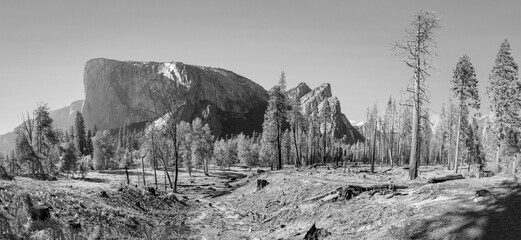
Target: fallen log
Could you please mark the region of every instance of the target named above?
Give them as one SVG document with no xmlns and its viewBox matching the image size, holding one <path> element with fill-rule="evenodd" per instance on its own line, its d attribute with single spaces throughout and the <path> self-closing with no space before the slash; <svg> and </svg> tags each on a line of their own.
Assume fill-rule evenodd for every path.
<svg viewBox="0 0 521 240">
<path fill-rule="evenodd" d="M 380 185 L 374 185 L 365 187 L 356 185 L 349 185 L 345 187 L 341 187 L 334 190 L 330 192 L 324 193 L 314 197 L 312 197 L 302 201 L 302 203 L 312 201 L 319 200 L 322 202 L 333 200 L 331 201 L 340 200 L 349 200 L 359 195 L 363 192 L 369 191 L 371 192 L 371 196 L 378 192 L 378 193 L 385 194 L 389 192 L 395 192 L 399 189 L 405 189 L 409 187 L 405 186 L 390 184 L 382 184 Z"/>
<path fill-rule="evenodd" d="M 324 198 L 320 199 L 321 202 L 334 201 L 338 199 L 339 196 L 340 198 L 340 194 L 338 190 L 337 192 L 331 195 L 323 197 Z"/>
<path fill-rule="evenodd" d="M 464 177 L 460 174 L 456 175 L 449 175 L 441 177 L 436 178 L 432 178 L 428 180 L 428 183 L 438 183 L 447 181 L 456 180 L 464 179 Z"/>
</svg>

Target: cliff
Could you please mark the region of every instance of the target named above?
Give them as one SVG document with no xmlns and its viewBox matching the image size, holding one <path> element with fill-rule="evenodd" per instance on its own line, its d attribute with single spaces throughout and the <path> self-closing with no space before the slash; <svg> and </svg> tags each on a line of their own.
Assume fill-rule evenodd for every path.
<svg viewBox="0 0 521 240">
<path fill-rule="evenodd" d="M 87 127 L 91 128 L 95 125 L 100 129 L 112 129 L 125 125 L 152 120 L 165 113 L 157 96 L 162 92 L 174 92 L 169 90 L 180 88 L 184 94 L 184 105 L 180 114 L 181 120 L 190 121 L 197 117 L 201 118 L 204 123 L 209 123 L 214 135 L 221 136 L 243 132 L 248 134 L 254 131 L 260 132 L 262 128 L 263 115 L 267 105 L 268 95 L 264 88 L 252 81 L 230 71 L 218 68 L 203 67 L 184 64 L 180 62 L 126 62 L 99 58 L 90 60 L 85 64 L 84 81 L 86 99 L 83 108 L 83 113 Z"/>
<path fill-rule="evenodd" d="M 332 95 L 330 83 L 325 83 L 312 90 L 304 83 L 300 83 L 298 86 L 288 91 L 288 96 L 294 99 L 298 98 L 301 105 L 301 110 L 304 116 L 307 117 L 313 114 L 319 115 L 325 102 L 328 101 L 331 109 L 331 125 L 328 125 L 328 129 L 333 133 L 336 138 L 342 139 L 346 136 L 346 142 L 350 144 L 355 143 L 358 141 L 364 141 L 364 137 L 360 134 L 358 130 L 353 127 L 345 115 L 342 113 L 340 103 L 338 99 Z"/>
</svg>

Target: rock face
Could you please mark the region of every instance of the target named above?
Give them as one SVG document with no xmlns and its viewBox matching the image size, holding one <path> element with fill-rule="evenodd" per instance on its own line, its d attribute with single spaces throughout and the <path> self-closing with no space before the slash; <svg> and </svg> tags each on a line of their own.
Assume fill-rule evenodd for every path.
<svg viewBox="0 0 521 240">
<path fill-rule="evenodd" d="M 72 127 L 74 124 L 76 114 L 77 110 L 81 112 L 84 100 L 79 100 L 72 102 L 69 106 L 54 110 L 50 112 L 50 115 L 53 119 L 53 126 L 56 128 L 65 129 L 69 129 L 71 125 Z"/>
<path fill-rule="evenodd" d="M 299 99 L 301 106 L 303 115 L 307 117 L 313 114 L 319 115 L 324 105 L 325 101 L 328 101 L 331 109 L 332 119 L 332 124 L 328 126 L 328 131 L 330 128 L 335 137 L 341 139 L 346 137 L 346 142 L 350 144 L 355 143 L 358 141 L 364 141 L 364 137 L 352 126 L 346 116 L 342 113 L 339 100 L 335 97 L 332 96 L 331 87 L 329 83 L 325 83 L 312 90 L 304 83 L 300 83 L 297 87 L 288 91 L 289 96 L 293 98 L 297 97 Z"/>
<path fill-rule="evenodd" d="M 87 127 L 91 128 L 95 125 L 100 129 L 108 129 L 119 128 L 120 126 L 157 119 L 158 115 L 164 113 L 157 101 L 157 94 L 164 89 L 182 88 L 185 93 L 184 100 L 185 104 L 180 114 L 181 120 L 190 121 L 197 117 L 201 118 L 204 123 L 209 123 L 214 135 L 221 136 L 243 132 L 248 134 L 254 131 L 260 132 L 262 129 L 263 115 L 267 105 L 268 95 L 266 90 L 259 85 L 248 79 L 224 69 L 187 65 L 180 62 L 127 62 L 105 59 L 91 59 L 85 65 L 84 79 L 85 91 L 85 102 L 83 106 L 83 113 Z"/>
</svg>

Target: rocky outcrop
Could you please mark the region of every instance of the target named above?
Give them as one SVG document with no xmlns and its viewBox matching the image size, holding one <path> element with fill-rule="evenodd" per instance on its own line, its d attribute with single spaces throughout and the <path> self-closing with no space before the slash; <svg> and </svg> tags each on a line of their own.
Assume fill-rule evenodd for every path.
<svg viewBox="0 0 521 240">
<path fill-rule="evenodd" d="M 53 118 L 53 125 L 55 128 L 64 129 L 69 129 L 71 125 L 72 127 L 74 124 L 76 114 L 77 110 L 81 112 L 84 100 L 79 100 L 71 103 L 69 106 L 65 107 L 55 110 L 51 111 L 50 114 L 51 118 Z"/>
<path fill-rule="evenodd" d="M 15 146 L 15 141 L 16 137 L 14 132 L 10 132 L 0 135 L 0 153 L 9 154 L 11 154 L 10 150 L 14 150 Z"/>
<path fill-rule="evenodd" d="M 332 96 L 331 87 L 329 83 L 325 83 L 312 90 L 304 83 L 300 83 L 296 88 L 289 90 L 289 97 L 296 97 L 300 96 L 299 100 L 301 105 L 302 113 L 307 117 L 313 114 L 319 115 L 326 101 L 328 102 L 331 109 L 332 120 L 327 129 L 330 129 L 336 138 L 341 139 L 345 138 L 346 142 L 349 144 L 355 143 L 358 141 L 364 141 L 364 137 L 353 127 L 345 115 L 342 113 L 339 100 L 336 97 Z"/>
<path fill-rule="evenodd" d="M 288 97 L 291 99 L 299 99 L 303 96 L 310 92 L 311 92 L 311 90 L 309 86 L 305 83 L 299 83 L 296 87 L 289 90 L 288 93 Z"/>
<path fill-rule="evenodd" d="M 111 129 L 130 124 L 156 119 L 165 112 L 158 100 L 157 95 L 166 90 L 179 89 L 183 94 L 184 105 L 180 114 L 181 120 L 190 121 L 197 117 L 201 118 L 204 123 L 209 123 L 214 135 L 221 136 L 243 132 L 248 134 L 254 131 L 260 132 L 262 128 L 263 115 L 267 105 L 268 95 L 265 89 L 250 80 L 225 69 L 189 65 L 178 62 L 126 62 L 99 58 L 90 60 L 85 64 L 84 81 L 86 98 L 83 107 L 83 113 L 87 127 L 91 128 L 95 125 L 100 129 Z"/>
</svg>

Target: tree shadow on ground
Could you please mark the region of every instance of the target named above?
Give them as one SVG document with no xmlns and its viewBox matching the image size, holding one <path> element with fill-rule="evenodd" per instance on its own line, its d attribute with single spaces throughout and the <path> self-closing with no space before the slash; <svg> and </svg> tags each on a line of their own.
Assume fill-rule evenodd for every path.
<svg viewBox="0 0 521 240">
<path fill-rule="evenodd" d="M 247 175 L 243 173 L 241 173 L 230 171 L 221 171 L 219 172 L 214 172 L 210 173 L 211 178 L 212 177 L 215 177 L 225 179 L 240 179 L 246 177 Z"/>
<path fill-rule="evenodd" d="M 91 178 L 87 177 L 83 178 L 79 177 L 76 177 L 71 179 L 78 180 L 88 182 L 99 183 L 103 183 L 111 181 L 109 179 L 95 178 Z"/>
<path fill-rule="evenodd" d="M 121 175 L 126 175 L 126 173 L 124 169 L 119 169 L 121 170 L 99 170 L 98 173 L 104 174 Z M 132 171 L 128 171 L 128 175 L 130 176 L 134 176 L 138 175 L 140 176 L 144 173 L 140 172 Z M 151 173 L 145 172 L 145 176 L 153 176 L 153 174 Z"/>
<path fill-rule="evenodd" d="M 521 239 L 521 186 L 511 181 L 505 181 L 495 188 L 488 190 L 498 199 L 494 202 L 481 206 L 473 202 L 474 206 L 471 207 L 467 206 L 458 207 L 456 210 L 445 213 L 437 217 L 412 222 L 403 228 L 399 234 L 391 232 L 396 237 L 408 239 L 500 239 L 505 240 L 514 239 L 518 240 Z"/>
</svg>

